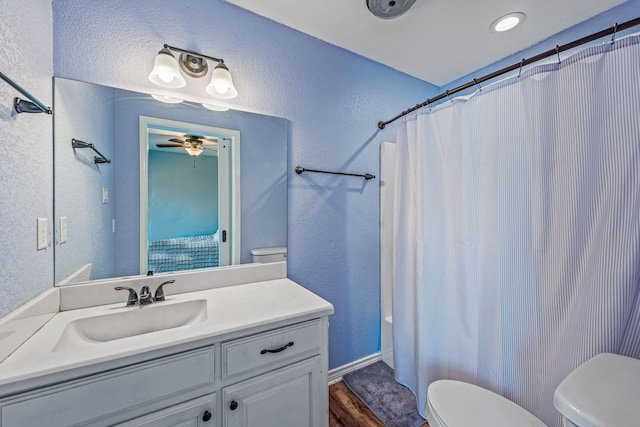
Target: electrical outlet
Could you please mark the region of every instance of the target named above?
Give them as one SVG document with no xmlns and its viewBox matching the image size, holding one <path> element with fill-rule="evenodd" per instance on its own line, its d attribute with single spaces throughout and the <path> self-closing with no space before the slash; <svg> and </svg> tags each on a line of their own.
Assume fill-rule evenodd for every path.
<svg viewBox="0 0 640 427">
<path fill-rule="evenodd" d="M 102 203 L 104 204 L 108 204 L 109 197 L 108 193 L 108 189 L 107 187 L 103 187 L 102 190 Z"/>
<path fill-rule="evenodd" d="M 67 242 L 68 237 L 67 222 L 67 217 L 63 216 L 61 217 L 60 218 L 60 243 L 64 243 Z"/>
<path fill-rule="evenodd" d="M 47 249 L 48 244 L 48 229 L 47 218 L 37 218 L 37 250 Z"/>
</svg>

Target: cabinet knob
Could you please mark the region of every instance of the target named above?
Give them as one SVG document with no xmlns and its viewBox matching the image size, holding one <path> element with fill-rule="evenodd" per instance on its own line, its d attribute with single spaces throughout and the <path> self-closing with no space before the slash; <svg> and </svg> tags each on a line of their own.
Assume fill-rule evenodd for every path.
<svg viewBox="0 0 640 427">
<path fill-rule="evenodd" d="M 229 407 L 231 411 L 232 409 L 232 411 L 237 409 L 238 405 L 238 403 L 234 400 L 230 402 L 230 406 Z"/>
<path fill-rule="evenodd" d="M 207 410 L 208 411 L 205 411 L 203 415 L 202 420 L 206 422 L 210 420 L 212 418 L 212 414 Z"/>
</svg>

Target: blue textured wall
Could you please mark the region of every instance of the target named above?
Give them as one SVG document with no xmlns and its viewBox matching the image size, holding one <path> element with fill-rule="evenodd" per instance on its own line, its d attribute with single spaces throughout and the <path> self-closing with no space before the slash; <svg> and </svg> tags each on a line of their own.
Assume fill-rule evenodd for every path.
<svg viewBox="0 0 640 427">
<path fill-rule="evenodd" d="M 41 251 L 36 250 L 36 217 L 48 218 L 51 228 L 53 195 L 52 146 L 52 117 L 44 114 L 16 114 L 13 109 L 13 97 L 21 95 L 4 81 L 0 81 L 0 317 L 53 285 L 53 246 Z M 47 0 L 1 0 L 0 8 L 0 71 L 12 78 L 47 106 L 51 105 L 52 46 L 51 42 L 52 24 L 51 2 Z"/>
</svg>

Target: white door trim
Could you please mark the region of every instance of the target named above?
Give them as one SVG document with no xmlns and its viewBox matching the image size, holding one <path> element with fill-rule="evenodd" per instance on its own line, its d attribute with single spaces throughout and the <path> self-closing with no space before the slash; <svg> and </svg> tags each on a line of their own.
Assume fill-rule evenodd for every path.
<svg viewBox="0 0 640 427">
<path fill-rule="evenodd" d="M 231 167 L 230 176 L 231 180 L 230 209 L 230 230 L 227 235 L 230 243 L 231 264 L 240 264 L 241 235 L 240 158 L 240 131 L 236 130 L 202 125 L 166 119 L 144 116 L 140 115 L 139 119 L 140 175 L 139 185 L 140 213 L 140 274 L 146 274 L 148 266 L 147 258 L 148 244 L 148 136 L 147 129 L 149 125 L 172 127 L 181 129 L 185 128 L 195 133 L 200 132 L 210 134 L 222 134 L 231 140 Z"/>
</svg>

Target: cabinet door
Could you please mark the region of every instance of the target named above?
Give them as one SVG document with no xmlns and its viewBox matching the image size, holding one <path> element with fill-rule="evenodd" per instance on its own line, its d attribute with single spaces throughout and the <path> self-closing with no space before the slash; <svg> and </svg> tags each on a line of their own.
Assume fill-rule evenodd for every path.
<svg viewBox="0 0 640 427">
<path fill-rule="evenodd" d="M 214 393 L 180 404 L 172 406 L 145 416 L 139 417 L 118 425 L 121 427 L 213 427 L 217 426 L 215 413 L 216 403 L 216 395 Z"/>
<path fill-rule="evenodd" d="M 223 427 L 319 427 L 323 425 L 322 420 L 329 415 L 320 413 L 322 399 L 328 399 L 328 389 L 327 384 L 322 385 L 321 370 L 321 357 L 315 357 L 228 387 L 223 389 Z"/>
</svg>

